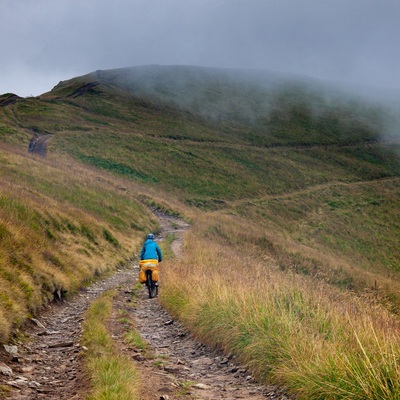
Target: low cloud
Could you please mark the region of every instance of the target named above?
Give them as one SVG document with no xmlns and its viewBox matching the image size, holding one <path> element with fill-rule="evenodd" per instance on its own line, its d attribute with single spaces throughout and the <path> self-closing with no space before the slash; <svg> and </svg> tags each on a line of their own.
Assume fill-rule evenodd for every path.
<svg viewBox="0 0 400 400">
<path fill-rule="evenodd" d="M 50 0 L 2 0 L 0 4 L 0 22 L 3 33 L 0 42 L 3 56 L 0 68 L 0 92 L 11 91 L 21 95 L 39 94 L 49 90 L 60 80 L 97 70 L 148 64 L 175 64 L 241 68 L 255 68 L 302 74 L 316 78 L 370 85 L 400 88 L 400 54 L 397 49 L 397 39 L 400 35 L 400 2 L 393 0 L 378 1 L 350 0 L 307 0 L 303 1 L 293 0 L 137 0 L 68 0 L 61 2 Z"/>
</svg>

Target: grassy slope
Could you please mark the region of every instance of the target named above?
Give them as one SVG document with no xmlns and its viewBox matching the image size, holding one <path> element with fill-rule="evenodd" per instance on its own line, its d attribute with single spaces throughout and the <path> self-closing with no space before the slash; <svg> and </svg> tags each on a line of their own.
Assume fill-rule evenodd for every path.
<svg viewBox="0 0 400 400">
<path fill-rule="evenodd" d="M 399 142 L 386 131 L 387 111 L 324 92 L 310 84 L 288 84 L 260 73 L 244 77 L 241 72 L 171 67 L 149 67 L 98 72 L 58 84 L 53 91 L 38 98 L 19 100 L 0 109 L 0 134 L 2 140 L 13 145 L 2 147 L 2 174 L 11 182 L 4 198 L 12 197 L 16 182 L 27 195 L 16 194 L 18 203 L 33 203 L 32 196 L 40 198 L 32 208 L 39 211 L 39 235 L 44 242 L 41 254 L 50 247 L 57 253 L 68 247 L 71 254 L 91 255 L 96 252 L 101 259 L 109 259 L 116 247 L 104 234 L 104 226 L 127 249 L 126 235 L 139 237 L 154 224 L 137 199 L 152 205 L 159 204 L 191 216 L 197 225 L 187 258 L 166 280 L 165 302 L 198 331 L 204 338 L 210 330 L 217 344 L 227 349 L 238 344 L 221 342 L 217 332 L 219 323 L 207 314 L 196 314 L 203 307 L 213 312 L 226 301 L 228 317 L 234 302 L 244 312 L 247 302 L 256 307 L 255 299 L 241 301 L 240 291 L 249 291 L 240 260 L 244 256 L 247 264 L 255 263 L 273 279 L 286 289 L 265 299 L 265 304 L 282 304 L 282 316 L 269 316 L 279 324 L 280 318 L 293 325 L 287 332 L 305 329 L 312 336 L 304 335 L 304 346 L 312 340 L 314 329 L 333 332 L 340 339 L 347 322 L 341 319 L 346 312 L 339 306 L 349 298 L 319 285 L 328 284 L 362 293 L 367 299 L 364 316 L 354 323 L 367 326 L 376 300 L 397 313 L 400 225 L 396 212 L 399 208 Z M 32 131 L 54 135 L 49 143 L 50 156 L 44 160 L 22 154 L 14 144 L 27 146 Z M 181 269 L 188 265 L 195 266 L 202 291 L 190 294 L 189 287 L 174 288 Z M 315 328 L 315 320 L 307 325 L 296 325 L 299 314 L 319 315 L 322 303 L 335 323 Z M 306 283 L 298 291 L 311 291 L 315 285 L 325 298 L 291 299 L 293 273 Z M 215 291 L 215 281 L 242 281 L 234 298 Z M 285 377 L 279 362 L 274 380 L 302 388 L 300 381 L 308 374 L 292 368 L 301 378 Z M 228 258 L 232 276 L 227 276 L 222 262 L 215 275 L 206 268 L 209 257 Z M 65 207 L 74 209 L 68 215 L 77 230 L 72 233 L 63 221 Z M 43 216 L 49 209 L 46 202 L 52 202 L 50 234 L 45 230 L 48 224 Z M 348 330 L 344 340 L 352 343 L 355 355 L 360 350 Z M 316 358 L 334 360 L 336 355 L 316 352 Z M 286 352 L 296 344 L 288 341 L 276 348 Z M 237 333 L 240 313 L 228 324 Z M 105 245 L 91 243 L 90 234 L 84 225 Z M 389 318 L 376 327 L 379 332 L 392 323 Z M 75 281 L 94 273 L 89 266 Z M 20 214 L 12 224 L 18 226 L 26 217 Z M 267 366 L 274 362 L 274 355 L 266 354 Z M 23 263 L 19 260 L 13 270 L 23 271 Z M 198 216 L 205 213 L 208 224 L 202 223 Z M 325 334 L 315 346 L 324 347 Z M 284 279 L 276 270 L 290 272 Z M 309 371 L 327 367 L 314 364 Z M 291 312 L 292 299 L 299 311 Z M 88 249 L 78 249 L 86 240 Z M 55 228 L 67 233 L 67 240 Z M 261 359 L 255 370 L 264 367 Z M 255 324 L 267 326 L 266 320 Z"/>
<path fill-rule="evenodd" d="M 15 146 L 2 144 L 0 148 L 0 171 L 2 183 L 0 190 L 0 276 L 2 291 L 0 298 L 1 340 L 6 340 L 12 329 L 21 325 L 27 317 L 33 315 L 45 304 L 53 299 L 53 293 L 57 290 L 66 290 L 70 293 L 76 291 L 85 281 L 90 280 L 95 276 L 112 270 L 118 265 L 124 264 L 126 259 L 138 250 L 144 231 L 156 229 L 156 221 L 137 198 L 140 188 L 85 167 L 67 157 L 50 155 L 46 159 L 29 155 Z"/>
<path fill-rule="evenodd" d="M 44 122 L 33 115 L 16 104 L 16 109 L 25 126 L 36 126 L 37 130 L 56 133 L 52 143 L 54 151 L 67 152 L 82 161 L 134 179 L 177 196 L 187 204 L 207 210 L 228 209 L 256 221 L 274 222 L 274 229 L 282 235 L 326 251 L 338 252 L 354 259 L 365 268 L 394 271 L 398 270 L 397 225 L 380 221 L 391 221 L 388 211 L 397 209 L 396 182 L 400 173 L 399 142 L 392 137 L 390 143 L 380 142 L 386 131 L 387 110 L 325 91 L 315 84 L 288 83 L 262 73 L 244 74 L 240 72 L 193 68 L 154 66 L 97 72 L 74 80 L 61 83 L 51 92 L 43 96 L 38 106 Z M 80 96 L 67 97 L 88 82 L 98 83 Z M 327 207 L 323 222 L 309 218 L 317 212 L 320 204 Z M 289 199 L 282 200 L 280 196 L 297 194 L 291 207 Z M 277 200 L 272 208 L 263 198 L 272 200 Z M 244 199 L 248 200 L 247 207 L 236 203 Z M 317 238 L 309 231 L 308 227 L 319 232 Z M 47 112 L 57 123 L 45 118 Z M 386 178 L 395 178 L 388 187 Z M 293 222 L 302 227 L 296 231 Z"/>
</svg>

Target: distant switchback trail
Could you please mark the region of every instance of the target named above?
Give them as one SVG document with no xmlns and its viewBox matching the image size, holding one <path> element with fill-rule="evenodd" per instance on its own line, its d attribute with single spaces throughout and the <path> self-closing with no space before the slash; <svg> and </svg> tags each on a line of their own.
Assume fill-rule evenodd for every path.
<svg viewBox="0 0 400 400">
<path fill-rule="evenodd" d="M 47 146 L 49 139 L 53 136 L 49 134 L 45 135 L 40 135 L 36 133 L 34 133 L 34 135 L 30 141 L 29 145 L 28 150 L 31 153 L 38 154 L 44 156 L 47 154 Z"/>
<path fill-rule="evenodd" d="M 325 183 L 320 184 L 295 191 L 274 195 L 273 194 L 256 198 L 245 198 L 237 200 L 231 201 L 229 203 L 230 206 L 237 207 L 247 203 L 252 203 L 257 204 L 268 201 L 275 200 L 279 200 L 290 199 L 295 197 L 312 193 L 320 191 L 325 189 L 345 187 L 353 187 L 369 185 L 380 184 L 384 182 L 395 182 L 400 180 L 400 177 L 392 177 L 388 178 L 384 178 L 374 179 L 362 181 L 346 182 L 342 182 L 336 181 Z"/>
</svg>

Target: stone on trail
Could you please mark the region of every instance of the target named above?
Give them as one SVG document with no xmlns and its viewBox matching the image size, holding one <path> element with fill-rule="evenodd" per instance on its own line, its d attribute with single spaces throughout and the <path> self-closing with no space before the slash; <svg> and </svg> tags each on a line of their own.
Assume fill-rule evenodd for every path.
<svg viewBox="0 0 400 400">
<path fill-rule="evenodd" d="M 18 347 L 14 345 L 5 345 L 7 344 L 3 345 L 4 348 L 7 353 L 12 354 L 17 354 L 18 352 Z"/>
<path fill-rule="evenodd" d="M 69 342 L 64 342 L 53 344 L 51 344 L 47 347 L 50 348 L 56 348 L 71 347 L 75 344 L 74 343 L 73 341 L 67 341 Z"/>
<path fill-rule="evenodd" d="M 11 376 L 13 373 L 11 368 L 4 363 L 2 362 L 0 362 L 0 372 L 1 374 Z"/>
<path fill-rule="evenodd" d="M 34 318 L 31 318 L 32 323 L 33 322 L 39 327 L 43 329 L 46 329 L 46 327 L 38 320 Z"/>
<path fill-rule="evenodd" d="M 205 384 L 199 383 L 192 386 L 195 388 L 197 388 L 203 390 L 207 390 L 211 389 L 211 387 Z"/>
</svg>

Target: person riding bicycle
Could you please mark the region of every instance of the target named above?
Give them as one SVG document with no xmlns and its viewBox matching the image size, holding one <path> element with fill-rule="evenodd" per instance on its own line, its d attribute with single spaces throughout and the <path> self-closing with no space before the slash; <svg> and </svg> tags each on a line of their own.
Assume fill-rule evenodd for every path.
<svg viewBox="0 0 400 400">
<path fill-rule="evenodd" d="M 146 241 L 145 241 L 140 254 L 140 260 L 146 260 L 151 259 L 158 260 L 158 262 L 162 262 L 162 253 L 160 248 L 156 242 L 155 241 L 155 235 L 151 233 L 147 235 Z"/>
<path fill-rule="evenodd" d="M 149 296 L 150 298 L 158 296 L 158 263 L 162 261 L 162 253 L 160 248 L 156 242 L 154 234 L 150 233 L 147 237 L 140 254 L 140 268 L 139 277 L 142 275 L 139 282 L 143 283 L 147 282 L 146 284 L 149 290 Z M 150 273 L 151 285 L 148 279 L 148 273 Z M 152 264 L 150 270 L 147 264 Z M 149 259 L 149 263 L 145 262 Z M 154 293 L 154 287 L 156 290 Z M 143 264 L 143 270 L 142 267 L 142 262 Z M 155 267 L 157 269 L 152 269 Z"/>
</svg>

